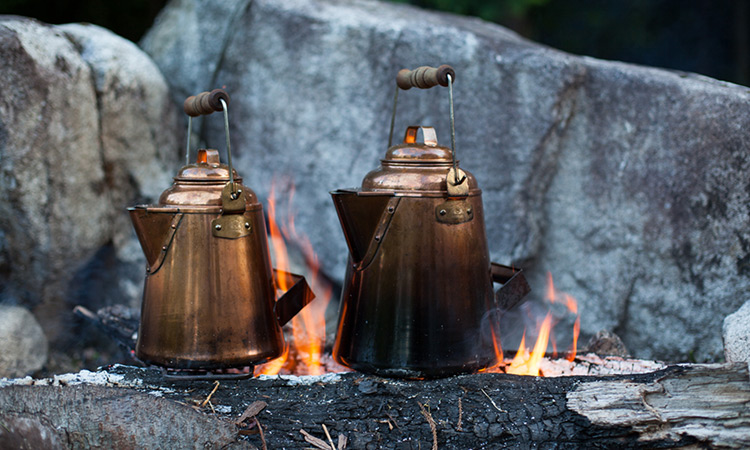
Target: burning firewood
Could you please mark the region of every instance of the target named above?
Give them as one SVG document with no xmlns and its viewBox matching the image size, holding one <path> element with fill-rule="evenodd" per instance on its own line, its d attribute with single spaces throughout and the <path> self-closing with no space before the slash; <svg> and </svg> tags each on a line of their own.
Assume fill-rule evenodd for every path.
<svg viewBox="0 0 750 450">
<path fill-rule="evenodd" d="M 485 373 L 424 381 L 390 380 L 351 372 L 311 377 L 278 376 L 223 382 L 210 398 L 216 413 L 204 408 L 197 412 L 184 401 L 189 398 L 208 398 L 216 384 L 206 381 L 167 381 L 158 370 L 115 365 L 107 371 L 62 375 L 49 379 L 0 381 L 0 442 L 32 442 L 72 448 L 84 441 L 114 447 L 162 448 L 166 447 L 223 446 L 237 441 L 270 448 L 299 448 L 309 445 L 327 449 L 334 446 L 333 436 L 339 436 L 337 450 L 348 441 L 349 448 L 499 448 L 512 446 L 585 447 L 611 448 L 709 446 L 713 448 L 749 448 L 750 439 L 750 377 L 747 364 L 673 365 L 654 372 L 612 376 L 527 377 L 496 373 Z M 257 435 L 245 435 L 238 424 L 251 420 L 264 422 Z M 321 427 L 314 445 L 307 435 L 312 427 Z"/>
</svg>

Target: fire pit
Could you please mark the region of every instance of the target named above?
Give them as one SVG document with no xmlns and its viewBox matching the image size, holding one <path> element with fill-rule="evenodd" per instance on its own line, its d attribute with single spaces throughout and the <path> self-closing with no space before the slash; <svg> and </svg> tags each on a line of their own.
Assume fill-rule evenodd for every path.
<svg viewBox="0 0 750 450">
<path fill-rule="evenodd" d="M 240 444 L 263 448 L 487 448 L 544 446 L 549 448 L 682 447 L 693 444 L 724 448 L 746 448 L 750 443 L 750 393 L 747 364 L 673 366 L 646 374 L 607 377 L 579 376 L 547 378 L 494 374 L 475 374 L 428 381 L 409 381 L 385 379 L 352 372 L 319 376 L 263 376 L 243 381 L 166 381 L 159 370 L 116 365 L 100 371 L 56 376 L 51 379 L 0 381 L 0 408 L 3 412 L 0 439 L 6 443 L 28 442 L 37 448 L 91 446 L 145 448 L 220 447 Z"/>
<path fill-rule="evenodd" d="M 518 351 L 507 351 L 502 363 L 481 373 L 426 381 L 402 381 L 349 372 L 331 359 L 331 339 L 325 337 L 325 312 L 334 287 L 322 276 L 306 237 L 293 227 L 293 187 L 276 182 L 268 207 L 272 253 L 277 267 L 289 271 L 298 259 L 318 298 L 285 329 L 290 346 L 282 357 L 257 368 L 255 378 L 243 381 L 179 381 L 165 379 L 160 369 L 116 365 L 98 371 L 58 376 L 45 380 L 17 380 L 3 383 L 0 393 L 0 408 L 7 411 L 0 437 L 10 439 L 40 435 L 75 443 L 75 439 L 141 447 L 248 444 L 261 448 L 483 448 L 547 446 L 551 448 L 590 447 L 681 447 L 692 444 L 734 448 L 750 446 L 750 376 L 746 365 L 674 365 L 578 351 L 576 342 L 557 342 L 559 357 L 549 353 L 555 341 L 555 317 L 563 314 L 579 317 L 574 298 L 556 289 L 550 274 L 544 293 L 548 310 L 529 321 L 537 327 L 527 328 Z M 119 307 L 89 314 L 132 349 L 137 322 L 127 320 Z M 616 338 L 606 336 L 585 346 L 623 351 Z M 78 404 L 72 417 L 65 405 Z M 280 219 L 280 208 L 288 211 L 286 219 Z M 278 189 L 290 192 L 287 198 L 276 193 Z M 542 376 L 511 375 L 523 372 Z M 49 423 L 60 427 L 50 432 Z"/>
</svg>

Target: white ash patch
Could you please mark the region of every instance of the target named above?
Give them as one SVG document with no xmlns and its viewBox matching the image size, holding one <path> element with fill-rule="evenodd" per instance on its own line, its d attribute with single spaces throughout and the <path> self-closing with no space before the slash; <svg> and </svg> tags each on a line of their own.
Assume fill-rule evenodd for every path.
<svg viewBox="0 0 750 450">
<path fill-rule="evenodd" d="M 328 373 L 323 375 L 308 375 L 304 376 L 286 375 L 260 375 L 255 378 L 261 380 L 278 380 L 285 381 L 287 385 L 311 385 L 317 383 L 333 383 L 341 381 L 341 373 Z"/>
<path fill-rule="evenodd" d="M 228 414 L 232 413 L 232 407 L 228 405 L 213 405 L 213 409 L 218 413 L 224 414 Z"/>
<path fill-rule="evenodd" d="M 14 385 L 21 386 L 33 385 L 35 380 L 31 376 L 27 376 L 23 378 L 10 379 L 6 378 L 0 378 L 0 388 Z"/>
<path fill-rule="evenodd" d="M 84 384 L 109 386 L 114 385 L 118 385 L 125 379 L 124 375 L 115 374 L 111 374 L 105 371 L 93 372 L 87 370 L 83 370 L 77 373 L 70 374 L 54 375 L 52 379 L 53 381 L 52 385 L 71 385 Z"/>
<path fill-rule="evenodd" d="M 602 357 L 592 353 L 583 355 L 578 355 L 572 362 L 563 358 L 559 359 L 553 359 L 543 358 L 540 364 L 540 370 L 546 377 L 569 376 L 596 376 L 626 374 L 626 375 L 647 373 L 663 369 L 667 366 L 664 362 L 656 361 L 631 359 L 615 356 L 606 356 Z"/>
<path fill-rule="evenodd" d="M 4 378 L 0 380 L 0 387 L 13 386 L 30 386 L 34 385 L 45 386 L 59 386 L 84 384 L 106 386 L 122 386 L 125 376 L 117 374 L 113 374 L 106 371 L 102 371 L 92 372 L 88 370 L 83 370 L 77 373 L 71 373 L 58 375 L 54 375 L 50 378 L 37 379 L 27 376 L 23 378 L 11 379 Z"/>
</svg>

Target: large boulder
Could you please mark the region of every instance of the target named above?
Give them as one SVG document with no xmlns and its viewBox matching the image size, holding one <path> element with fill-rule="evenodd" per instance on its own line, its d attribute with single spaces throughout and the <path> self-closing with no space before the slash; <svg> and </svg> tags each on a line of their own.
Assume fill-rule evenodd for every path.
<svg viewBox="0 0 750 450">
<path fill-rule="evenodd" d="M 0 305 L 0 356 L 0 377 L 20 377 L 40 370 L 47 361 L 48 351 L 48 343 L 44 332 L 34 316 L 25 308 L 18 306 Z"/>
<path fill-rule="evenodd" d="M 94 308 L 113 303 L 135 303 L 139 295 L 145 261 L 140 255 L 124 208 L 134 202 L 153 199 L 169 182 L 177 164 L 179 131 L 176 111 L 161 73 L 137 46 L 99 27 L 78 25 L 54 27 L 29 19 L 3 17 L 0 21 L 0 82 L 4 87 L 0 93 L 0 302 L 22 305 L 32 309 L 54 347 L 70 344 L 69 332 L 74 323 L 70 311 L 78 302 Z"/>
<path fill-rule="evenodd" d="M 727 362 L 743 362 L 750 363 L 750 301 L 746 301 L 743 306 L 733 313 L 724 318 L 723 325 L 724 356 Z"/>
<path fill-rule="evenodd" d="M 172 0 L 141 43 L 170 82 L 175 103 L 202 90 L 225 86 L 232 96 L 230 119 L 235 166 L 261 197 L 268 197 L 273 175 L 292 175 L 296 184 L 297 228 L 310 236 L 327 275 L 342 280 L 347 250 L 327 191 L 357 185 L 385 153 L 397 69 L 449 63 L 457 69 L 455 93 L 457 146 L 462 166 L 475 174 L 483 191 L 489 243 L 493 260 L 528 267 L 533 288 L 541 298 L 546 271 L 551 271 L 558 287 L 580 300 L 582 333 L 591 335 L 605 327 L 617 332 L 634 354 L 641 357 L 715 359 L 721 355 L 721 320 L 738 308 L 750 289 L 750 128 L 750 92 L 746 88 L 698 76 L 570 55 L 530 42 L 501 27 L 475 19 L 430 12 L 403 5 L 363 0 L 344 2 L 333 0 L 238 0 L 227 2 Z M 449 143 L 447 91 L 401 92 L 395 136 L 412 124 L 436 125 L 441 143 Z M 223 150 L 223 123 L 212 116 L 195 126 L 203 140 Z"/>
</svg>

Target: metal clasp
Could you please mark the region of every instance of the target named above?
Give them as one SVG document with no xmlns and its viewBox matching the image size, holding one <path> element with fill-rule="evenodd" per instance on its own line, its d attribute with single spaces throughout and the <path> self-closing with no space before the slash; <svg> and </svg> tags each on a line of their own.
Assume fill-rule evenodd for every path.
<svg viewBox="0 0 750 450">
<path fill-rule="evenodd" d="M 222 206 L 222 211 L 220 216 L 212 221 L 211 225 L 212 229 L 212 233 L 214 237 L 230 239 L 236 239 L 250 235 L 252 231 L 252 225 L 249 218 L 245 217 L 245 194 L 241 187 L 235 190 L 232 180 L 224 186 L 221 194 Z"/>
</svg>

